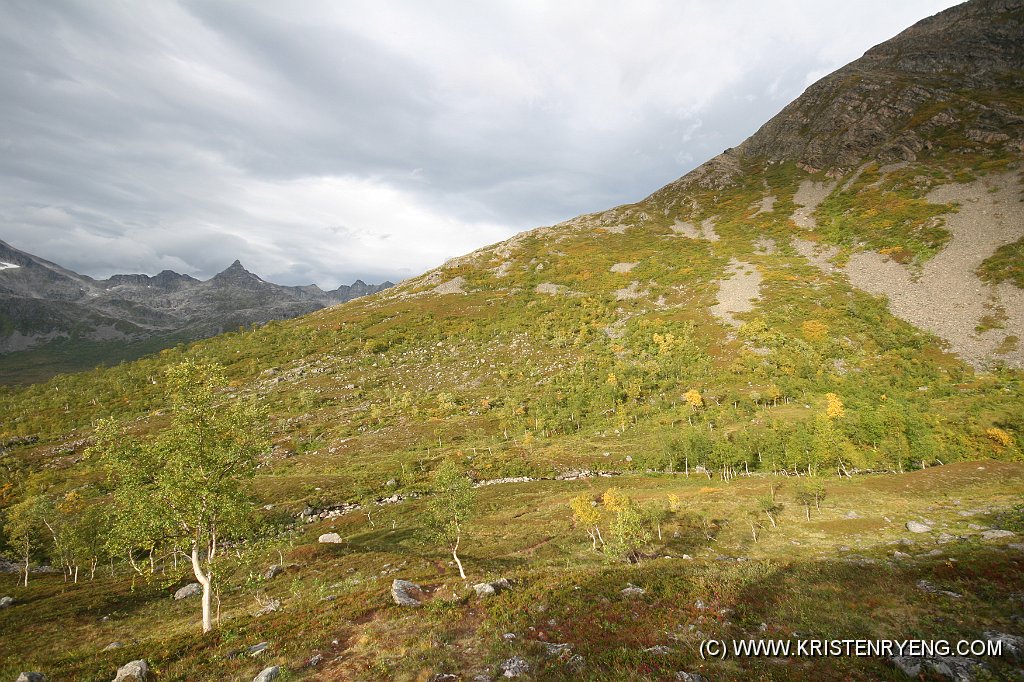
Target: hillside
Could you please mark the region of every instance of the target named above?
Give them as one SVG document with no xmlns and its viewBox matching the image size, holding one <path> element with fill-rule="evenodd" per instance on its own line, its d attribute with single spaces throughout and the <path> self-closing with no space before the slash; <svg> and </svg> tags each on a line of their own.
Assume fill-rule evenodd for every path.
<svg viewBox="0 0 1024 682">
<path fill-rule="evenodd" d="M 168 270 L 153 276 L 133 274 L 94 280 L 0 242 L 0 382 L 7 383 L 41 380 L 61 372 L 76 371 L 136 358 L 176 344 L 215 335 L 225 331 L 292 317 L 385 289 L 392 284 L 368 285 L 360 281 L 326 292 L 315 286 L 280 286 L 265 281 L 245 269 L 238 260 L 206 282 Z"/>
<path fill-rule="evenodd" d="M 40 574 L 20 588 L 15 574 L 0 576 L 0 591 L 17 601 L 0 614 L 0 677 L 38 669 L 57 679 L 111 679 L 120 664 L 145 657 L 159 679 L 250 679 L 267 666 L 282 665 L 282 679 L 365 680 L 583 679 L 776 680 L 953 678 L 1014 679 L 1022 666 L 1024 370 L 1021 252 L 1024 241 L 1024 2 L 975 0 L 927 19 L 814 85 L 748 140 L 640 201 L 521 234 L 378 293 L 292 319 L 220 335 L 113 368 L 71 375 L 0 394 L 6 509 L 31 495 L 103 508 L 111 492 L 89 448 L 97 419 L 115 416 L 134 434 L 150 435 L 167 425 L 164 370 L 186 359 L 213 361 L 226 368 L 225 404 L 250 397 L 268 411 L 273 447 L 261 455 L 251 491 L 264 528 L 221 556 L 220 627 L 201 637 L 196 603 L 168 597 L 194 578 L 182 561 L 158 556 L 151 579 L 134 576 L 119 556 L 91 582 Z M 890 657 L 757 657 L 702 660 L 699 643 L 708 638 L 1006 640 L 1004 656 L 895 661 Z M 436 473 L 446 461 L 464 467 L 478 487 L 462 553 L 468 580 L 426 531 Z M 628 551 L 600 552 L 569 506 L 580 495 L 611 547 L 628 531 L 622 509 L 646 510 Z M 421 608 L 396 606 L 389 593 L 396 578 L 423 586 Z M 474 583 L 510 580 L 495 596 L 478 596 Z M 645 506 L 613 504 L 609 487 Z M 35 561 L 53 559 L 43 545 Z"/>
</svg>

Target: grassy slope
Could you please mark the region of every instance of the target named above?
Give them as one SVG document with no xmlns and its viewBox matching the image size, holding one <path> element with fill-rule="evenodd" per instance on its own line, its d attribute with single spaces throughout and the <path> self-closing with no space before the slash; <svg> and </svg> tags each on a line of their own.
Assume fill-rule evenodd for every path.
<svg viewBox="0 0 1024 682">
<path fill-rule="evenodd" d="M 6 652 L 0 675 L 13 678 L 19 669 L 46 669 L 53 679 L 106 679 L 121 662 L 146 655 L 163 679 L 247 678 L 272 661 L 303 677 L 302 664 L 316 652 L 324 653 L 323 679 L 422 679 L 431 672 L 458 671 L 467 674 L 492 670 L 494 662 L 518 653 L 533 661 L 547 679 L 565 676 L 574 664 L 544 655 L 540 642 L 570 643 L 583 659 L 587 678 L 616 679 L 633 674 L 653 680 L 680 669 L 702 670 L 713 679 L 818 679 L 829 670 L 858 679 L 899 679 L 883 661 L 867 659 L 769 661 L 752 659 L 703 664 L 695 650 L 703 635 L 732 638 L 769 636 L 975 638 L 986 630 L 1013 631 L 1011 616 L 1021 608 L 1009 595 L 1024 591 L 1024 553 L 997 542 L 983 542 L 969 524 L 1019 525 L 997 511 L 1018 500 L 1024 477 L 1023 465 L 990 462 L 949 465 L 895 477 L 875 476 L 828 482 L 826 503 L 807 520 L 785 484 L 778 495 L 786 505 L 776 530 L 764 529 L 754 544 L 745 518 L 755 496 L 764 495 L 770 482 L 763 478 L 708 482 L 704 477 L 632 476 L 614 480 L 615 484 L 643 500 L 678 493 L 683 509 L 666 522 L 658 552 L 676 558 L 652 559 L 637 566 L 607 563 L 591 552 L 582 533 L 569 527 L 564 510 L 569 497 L 581 491 L 601 492 L 608 481 L 509 484 L 481 488 L 479 519 L 464 557 L 472 578 L 507 576 L 515 580 L 515 589 L 485 602 L 470 596 L 451 568 L 415 537 L 421 502 L 382 508 L 372 528 L 358 513 L 307 526 L 284 543 L 268 542 L 233 565 L 222 600 L 222 627 L 208 640 L 196 635 L 197 603 L 170 601 L 169 592 L 187 578 L 183 567 L 132 589 L 126 577 L 66 586 L 58 576 L 35 577 L 27 590 L 13 588 L 13 576 L 0 577 L 1 592 L 13 592 L 23 601 L 0 621 Z M 386 592 L 396 575 L 421 582 L 433 592 L 429 606 L 414 611 L 391 605 Z M 278 558 L 277 548 L 292 567 L 269 582 L 255 576 Z M 270 653 L 258 661 L 230 654 L 260 641 L 270 641 Z M 922 579 L 964 595 L 962 599 L 922 593 L 915 584 Z M 902 527 L 911 518 L 935 522 L 936 532 L 911 536 Z M 253 619 L 259 598 L 280 598 L 282 611 Z M 348 542 L 337 546 L 314 545 L 317 533 L 339 530 Z M 619 593 L 630 582 L 648 590 L 641 598 L 624 599 Z M 942 545 L 931 557 L 939 531 L 966 538 Z M 695 517 L 699 512 L 709 517 L 709 541 Z M 666 656 L 642 651 L 659 644 L 672 649 Z M 100 652 L 111 640 L 125 643 L 125 649 Z M 891 559 L 897 549 L 912 557 Z M 892 546 L 903 537 L 911 544 Z"/>
<path fill-rule="evenodd" d="M 206 641 L 193 634 L 196 605 L 170 602 L 167 585 L 131 583 L 124 575 L 66 588 L 59 578 L 39 578 L 25 591 L 3 576 L 2 591 L 28 602 L 0 616 L 0 676 L 39 666 L 56 678 L 103 679 L 122 661 L 144 654 L 167 680 L 251 675 L 265 663 L 226 654 L 266 638 L 294 678 L 306 675 L 298 665 L 316 649 L 326 652 L 327 679 L 426 679 L 428 671 L 480 671 L 514 652 L 526 655 L 551 679 L 567 673 L 562 664 L 541 657 L 536 640 L 569 641 L 585 660 L 586 677 L 610 679 L 696 667 L 695 633 L 796 632 L 844 636 L 976 636 L 982 629 L 1010 630 L 1008 593 L 1021 591 L 1020 553 L 971 540 L 943 547 L 942 557 L 860 565 L 841 560 L 838 545 L 881 560 L 907 519 L 921 515 L 966 532 L 956 509 L 982 507 L 978 523 L 1009 523 L 991 518 L 1020 500 L 1022 404 L 1020 373 L 1005 370 L 977 376 L 930 337 L 891 316 L 881 302 L 812 267 L 791 248 L 793 196 L 805 173 L 791 166 L 748 168 L 739 185 L 727 191 L 667 188 L 642 202 L 517 238 L 507 251 L 485 250 L 393 291 L 255 330 L 228 334 L 110 369 L 69 376 L 0 395 L 5 435 L 38 435 L 41 442 L 15 451 L 18 460 L 50 476 L 56 489 L 98 494 L 96 473 L 77 447 L 59 444 L 86 436 L 94 418 L 111 415 L 134 420 L 139 431 L 159 426 L 161 368 L 190 354 L 225 363 L 236 393 L 256 393 L 270 406 L 277 447 L 255 482 L 255 492 L 278 519 L 313 506 L 353 500 L 357 484 L 390 494 L 382 482 L 395 478 L 402 493 L 420 491 L 440 460 L 458 457 L 480 478 L 523 475 L 548 476 L 579 468 L 630 473 L 614 481 L 644 500 L 679 491 L 687 513 L 673 518 L 653 552 L 696 556 L 625 566 L 600 561 L 568 522 L 567 500 L 577 491 L 601 492 L 608 479 L 482 487 L 475 540 L 465 553 L 472 577 L 509 575 L 522 581 L 511 594 L 489 602 L 438 600 L 413 614 L 388 605 L 389 580 L 400 576 L 466 595 L 439 553 L 422 539 L 418 501 L 383 507 L 373 529 L 357 514 L 260 543 L 232 564 L 223 595 L 224 627 Z M 912 473 L 830 481 L 826 508 L 806 522 L 785 487 L 783 523 L 753 544 L 747 523 L 770 479 L 759 477 L 723 482 L 648 473 L 680 466 L 680 441 L 698 431 L 756 468 L 751 445 L 767 434 L 811 427 L 828 391 L 839 394 L 847 409 L 839 424 L 851 467 L 882 469 L 991 458 L 1005 462 L 951 465 Z M 925 159 L 876 183 L 871 168 L 847 191 L 837 190 L 819 211 L 820 234 L 798 233 L 852 249 L 905 247 L 911 258 L 927 258 L 943 241 L 931 218 L 945 208 L 923 207 L 918 199 L 937 183 L 1016 166 L 998 154 Z M 811 679 L 836 666 L 857 680 L 893 675 L 877 660 L 806 661 L 783 666 L 765 661 L 732 662 L 712 667 L 712 679 Z M 754 263 L 763 276 L 760 301 L 736 333 L 708 313 L 730 257 Z M 714 217 L 719 242 L 692 240 L 672 232 L 671 224 Z M 954 603 L 915 590 L 921 576 L 969 596 Z M 298 566 L 266 584 L 255 577 L 279 552 Z M 264 594 L 283 599 L 284 611 L 254 620 L 249 614 Z M 468 294 L 430 295 L 433 285 L 463 276 Z M 340 547 L 320 547 L 314 537 L 333 525 L 349 541 Z M 650 590 L 636 605 L 618 598 L 627 581 Z M 706 408 L 693 411 L 681 397 L 691 387 L 705 396 Z M 766 235 L 776 240 L 776 254 L 757 253 L 752 244 Z M 696 597 L 736 613 L 696 613 Z M 537 284 L 562 284 L 572 295 L 536 294 Z M 618 300 L 614 292 L 635 282 L 643 298 Z M 777 196 L 773 212 L 755 214 L 765 193 Z M 1009 433 L 1010 444 L 999 444 L 985 433 L 994 426 Z M 692 514 L 705 515 L 715 540 L 706 540 Z M 659 643 L 675 649 L 667 658 L 640 652 Z M 623 261 L 639 263 L 628 275 L 609 271 Z M 117 638 L 129 646 L 103 654 L 98 649 Z M 825 326 L 824 335 L 808 335 L 807 321 Z M 890 216 L 883 224 L 856 220 L 856 216 Z M 717 561 L 718 555 L 750 557 L 746 563 Z M 801 460 L 788 440 L 782 457 Z M 654 335 L 676 339 L 661 350 Z M 931 546 L 915 536 L 917 554 Z"/>
</svg>

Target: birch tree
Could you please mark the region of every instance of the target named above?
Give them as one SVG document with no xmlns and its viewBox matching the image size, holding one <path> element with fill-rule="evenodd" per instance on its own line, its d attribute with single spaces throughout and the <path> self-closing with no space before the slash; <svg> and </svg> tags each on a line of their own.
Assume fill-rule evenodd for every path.
<svg viewBox="0 0 1024 682">
<path fill-rule="evenodd" d="M 450 552 L 457 566 L 462 579 L 467 578 L 458 551 L 465 534 L 467 523 L 471 517 L 474 498 L 472 482 L 454 462 L 448 461 L 441 465 L 435 475 L 435 491 L 430 501 L 426 518 L 426 524 L 433 539 Z"/>
<path fill-rule="evenodd" d="M 148 571 L 154 570 L 153 554 L 185 548 L 196 580 L 202 587 L 202 632 L 212 630 L 211 601 L 215 582 L 218 541 L 245 536 L 254 530 L 251 502 L 246 493 L 245 482 L 253 477 L 259 453 L 267 448 L 264 416 L 253 401 L 220 398 L 219 391 L 226 383 L 220 366 L 187 360 L 168 369 L 164 381 L 170 421 L 154 435 L 142 439 L 128 433 L 124 425 L 107 419 L 98 425 L 91 453 L 103 458 L 113 490 L 112 529 L 109 544 L 141 572 L 147 569 L 136 561 L 139 556 L 148 554 Z"/>
</svg>

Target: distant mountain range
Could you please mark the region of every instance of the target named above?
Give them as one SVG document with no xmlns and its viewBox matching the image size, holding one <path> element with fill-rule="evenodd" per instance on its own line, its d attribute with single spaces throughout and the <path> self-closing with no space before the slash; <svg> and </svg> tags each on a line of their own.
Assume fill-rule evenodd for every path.
<svg viewBox="0 0 1024 682">
<path fill-rule="evenodd" d="M 316 286 L 284 286 L 271 283 L 246 270 L 238 260 L 206 282 L 168 270 L 153 276 L 141 274 L 119 274 L 99 281 L 17 249 L 0 240 L 0 355 L 0 381 L 41 378 L 60 371 L 89 368 L 98 363 L 116 362 L 187 341 L 206 337 L 245 326 L 294 317 L 385 289 L 393 283 L 367 284 L 360 280 L 327 292 Z"/>
</svg>

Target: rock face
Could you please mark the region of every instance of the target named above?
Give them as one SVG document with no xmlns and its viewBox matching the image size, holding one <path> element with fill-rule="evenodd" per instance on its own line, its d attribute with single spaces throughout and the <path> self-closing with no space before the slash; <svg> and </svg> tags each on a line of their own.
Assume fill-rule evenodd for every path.
<svg viewBox="0 0 1024 682">
<path fill-rule="evenodd" d="M 983 92 L 1006 91 L 1007 87 L 1021 89 L 1021 71 L 1024 67 L 1024 47 L 1020 40 L 1020 0 L 982 0 L 963 4 L 923 20 L 893 38 L 867 51 L 862 57 L 810 86 L 805 92 L 739 147 L 740 155 L 773 161 L 796 160 L 808 168 L 852 170 L 866 156 L 885 162 L 912 160 L 926 147 L 928 135 L 940 128 L 965 126 L 964 134 L 981 142 L 1015 144 L 1021 140 L 1023 121 L 1019 112 L 997 102 L 965 101 L 955 93 L 970 90 Z"/>
<path fill-rule="evenodd" d="M 147 661 L 143 659 L 139 659 L 126 664 L 119 669 L 113 682 L 146 682 L 149 678 L 149 670 Z"/>
<path fill-rule="evenodd" d="M 405 580 L 395 579 L 392 584 L 391 593 L 393 601 L 400 606 L 411 606 L 413 607 L 421 605 L 421 602 L 412 595 L 421 593 L 422 589 L 414 583 Z"/>
<path fill-rule="evenodd" d="M 0 320 L 5 321 L 0 337 L 0 354 L 44 346 L 52 341 L 104 343 L 111 362 L 141 355 L 131 353 L 131 343 L 157 339 L 166 340 L 156 348 L 172 346 L 182 341 L 199 339 L 244 326 L 294 317 L 385 289 L 393 284 L 368 285 L 361 281 L 326 292 L 315 286 L 283 286 L 270 283 L 247 271 L 238 261 L 206 282 L 167 270 L 155 275 L 115 275 L 105 280 L 95 280 L 0 242 L 0 261 L 11 265 L 0 270 Z M 154 344 L 150 341 L 145 352 L 153 352 Z"/>
<path fill-rule="evenodd" d="M 739 146 L 727 150 L 663 189 L 673 189 L 690 186 L 723 187 L 742 173 L 744 163 L 752 160 L 771 163 L 794 161 L 807 170 L 837 175 L 855 168 L 866 158 L 885 163 L 912 160 L 931 144 L 930 138 L 953 133 L 966 147 L 974 144 L 991 145 L 1018 152 L 1024 150 L 1024 122 L 1014 101 L 997 94 L 1024 89 L 1024 43 L 1021 39 L 1021 0 L 976 0 L 960 4 L 915 24 L 897 36 L 867 51 L 862 57 L 818 81 Z M 978 96 L 963 97 L 961 93 L 972 91 Z"/>
</svg>

